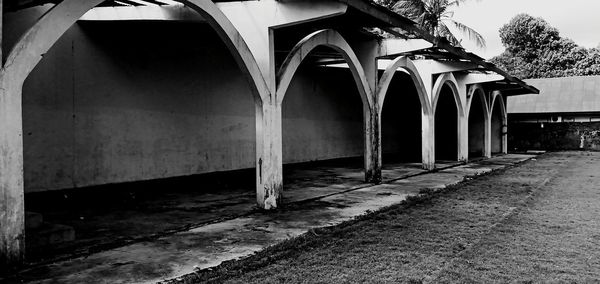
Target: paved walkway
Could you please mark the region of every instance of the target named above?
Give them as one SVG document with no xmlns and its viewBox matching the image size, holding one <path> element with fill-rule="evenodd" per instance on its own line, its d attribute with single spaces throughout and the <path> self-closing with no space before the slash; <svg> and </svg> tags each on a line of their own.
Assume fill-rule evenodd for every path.
<svg viewBox="0 0 600 284">
<path fill-rule="evenodd" d="M 196 269 L 212 267 L 224 261 L 246 256 L 274 244 L 307 232 L 311 228 L 335 225 L 365 213 L 398 203 L 426 188 L 440 188 L 463 181 L 467 177 L 484 173 L 523 161 L 532 157 L 525 155 L 508 155 L 465 165 L 447 168 L 433 173 L 424 173 L 417 169 L 409 170 L 397 169 L 398 173 L 394 174 L 392 169 L 386 172 L 387 182 L 377 186 L 332 184 L 318 191 L 307 189 L 288 190 L 286 198 L 297 201 L 276 212 L 255 212 L 236 218 L 203 226 L 190 230 L 164 236 L 154 240 L 141 242 L 77 258 L 23 271 L 20 276 L 21 280 L 43 283 L 59 282 L 64 283 L 150 283 L 173 278 L 192 272 Z M 311 194 L 298 194 L 303 191 Z"/>
</svg>

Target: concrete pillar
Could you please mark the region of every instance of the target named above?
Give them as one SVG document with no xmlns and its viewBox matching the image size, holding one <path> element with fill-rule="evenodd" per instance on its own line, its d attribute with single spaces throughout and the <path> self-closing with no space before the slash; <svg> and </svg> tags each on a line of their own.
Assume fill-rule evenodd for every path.
<svg viewBox="0 0 600 284">
<path fill-rule="evenodd" d="M 355 44 L 353 48 L 364 72 L 364 75 L 370 91 L 367 95 L 372 97 L 373 104 L 370 110 L 368 105 L 363 105 L 363 114 L 365 126 L 364 128 L 365 142 L 364 158 L 365 170 L 365 181 L 378 184 L 382 182 L 382 160 L 381 127 L 381 107 L 378 103 L 377 85 L 378 81 L 378 71 L 377 58 L 379 51 L 379 43 L 376 41 L 368 41 Z"/>
<path fill-rule="evenodd" d="M 459 114 L 457 123 L 458 123 L 457 131 L 458 141 L 457 145 L 458 149 L 457 153 L 458 161 L 464 162 L 468 161 L 469 144 L 468 121 L 468 117 L 463 115 Z"/>
<path fill-rule="evenodd" d="M 508 151 L 508 122 L 507 113 L 506 111 L 507 107 L 506 102 L 508 101 L 504 98 L 502 101 L 504 108 L 502 109 L 506 110 L 502 112 L 503 119 L 502 122 L 502 153 L 507 155 Z"/>
<path fill-rule="evenodd" d="M 364 145 L 365 145 L 364 153 L 365 173 L 365 178 L 366 182 L 374 183 L 378 184 L 382 182 L 382 175 L 381 171 L 382 165 L 381 140 L 381 118 L 378 112 L 378 108 L 374 111 L 369 110 L 368 106 L 363 106 L 364 127 L 365 139 Z"/>
<path fill-rule="evenodd" d="M 6 270 L 23 262 L 25 249 L 24 214 L 23 151 L 22 124 L 22 106 L 21 85 L 15 83 L 14 79 L 8 77 L 7 73 L 1 72 L 0 77 L 0 270 Z"/>
<path fill-rule="evenodd" d="M 434 114 L 426 114 L 422 111 L 422 162 L 423 168 L 427 170 L 431 170 L 435 169 L 435 118 Z"/>
<path fill-rule="evenodd" d="M 486 158 L 490 158 L 492 157 L 491 144 L 491 115 L 487 109 L 488 115 L 484 116 L 484 157 Z"/>
<path fill-rule="evenodd" d="M 267 210 L 276 209 L 281 203 L 283 187 L 282 164 L 282 116 L 281 105 L 274 102 L 265 101 L 262 105 L 256 105 L 256 137 L 257 141 L 256 145 L 256 191 L 257 203 L 260 208 Z"/>
</svg>

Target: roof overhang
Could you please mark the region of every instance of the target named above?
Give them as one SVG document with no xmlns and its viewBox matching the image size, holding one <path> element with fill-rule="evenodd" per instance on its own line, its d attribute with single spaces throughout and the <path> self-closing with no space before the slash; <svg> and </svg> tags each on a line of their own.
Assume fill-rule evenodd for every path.
<svg viewBox="0 0 600 284">
<path fill-rule="evenodd" d="M 405 39 L 422 39 L 432 44 L 432 48 L 411 51 L 413 55 L 429 56 L 429 58 L 441 60 L 467 61 L 480 67 L 481 69 L 494 72 L 504 77 L 504 82 L 498 83 L 497 87 L 506 95 L 535 94 L 539 94 L 539 90 L 536 88 L 515 77 L 475 54 L 467 51 L 460 47 L 456 47 L 451 44 L 444 38 L 434 36 L 422 29 L 414 22 L 384 7 L 367 0 L 338 0 L 352 8 L 360 11 L 370 16 L 378 22 L 380 28 L 387 31 L 396 31 Z M 388 54 L 388 56 L 399 55 L 404 54 Z"/>
</svg>

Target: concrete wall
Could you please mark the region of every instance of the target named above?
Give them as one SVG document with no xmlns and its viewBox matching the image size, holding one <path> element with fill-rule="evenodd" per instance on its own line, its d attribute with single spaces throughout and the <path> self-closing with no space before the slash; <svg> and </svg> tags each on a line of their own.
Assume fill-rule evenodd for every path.
<svg viewBox="0 0 600 284">
<path fill-rule="evenodd" d="M 509 150 L 517 150 L 521 151 L 528 150 L 576 150 L 578 149 L 600 151 L 600 122 L 576 123 L 569 122 L 567 123 L 519 123 L 509 122 Z"/>
<path fill-rule="evenodd" d="M 282 107 L 283 163 L 291 163 L 338 158 L 362 156 L 364 141 L 363 111 L 361 99 L 351 73 L 349 69 L 317 67 L 306 61 L 300 67 L 295 75 L 285 96 Z"/>
<path fill-rule="evenodd" d="M 403 161 L 421 162 L 421 106 L 415 85 L 409 75 L 401 71 L 397 71 L 390 84 L 384 103 L 382 113 L 382 151 L 384 165 L 387 162 Z"/>
<path fill-rule="evenodd" d="M 25 179 L 27 191 L 34 191 L 187 175 L 199 173 L 253 167 L 255 154 L 255 136 L 254 103 L 246 81 L 224 45 L 208 26 L 195 24 L 158 23 L 86 23 L 73 27 L 49 52 L 24 84 Z"/>
<path fill-rule="evenodd" d="M 30 192 L 170 177 L 254 167 L 255 151 L 255 131 L 254 102 L 247 82 L 225 46 L 211 28 L 204 24 L 157 22 L 120 22 L 112 23 L 84 22 L 72 27 L 46 55 L 24 84 L 25 181 L 26 191 Z M 361 101 L 349 71 L 345 69 L 318 68 L 306 65 L 299 70 L 284 101 L 283 119 L 284 163 L 299 162 L 363 155 L 363 130 Z"/>
</svg>

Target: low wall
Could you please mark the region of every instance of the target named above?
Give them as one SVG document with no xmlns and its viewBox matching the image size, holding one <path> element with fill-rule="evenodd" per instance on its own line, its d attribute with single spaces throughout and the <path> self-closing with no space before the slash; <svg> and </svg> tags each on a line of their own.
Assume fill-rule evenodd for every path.
<svg viewBox="0 0 600 284">
<path fill-rule="evenodd" d="M 570 123 L 544 123 L 542 128 L 540 123 L 509 123 L 508 140 L 509 150 L 576 150 L 578 149 L 600 151 L 600 122 L 578 123 L 576 122 Z"/>
</svg>

